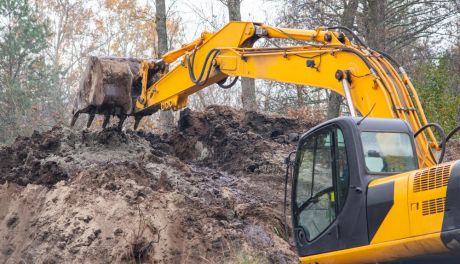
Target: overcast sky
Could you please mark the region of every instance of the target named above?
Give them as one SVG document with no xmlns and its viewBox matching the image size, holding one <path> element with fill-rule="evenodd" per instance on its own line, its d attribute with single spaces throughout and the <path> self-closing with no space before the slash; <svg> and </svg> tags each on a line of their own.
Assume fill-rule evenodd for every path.
<svg viewBox="0 0 460 264">
<path fill-rule="evenodd" d="M 228 12 L 225 6 L 220 1 L 216 0 L 167 0 L 166 4 L 169 6 L 174 3 L 172 10 L 176 11 L 176 16 L 180 14 L 185 26 L 186 32 L 186 40 L 190 41 L 198 36 L 204 30 L 214 31 L 211 25 L 210 21 L 218 22 L 218 27 L 221 27 L 223 23 L 228 22 Z M 267 23 L 273 22 L 276 16 L 276 10 L 280 6 L 278 2 L 273 0 L 243 0 L 241 7 L 242 20 Z M 209 20 L 209 22 L 203 23 L 203 20 Z"/>
</svg>

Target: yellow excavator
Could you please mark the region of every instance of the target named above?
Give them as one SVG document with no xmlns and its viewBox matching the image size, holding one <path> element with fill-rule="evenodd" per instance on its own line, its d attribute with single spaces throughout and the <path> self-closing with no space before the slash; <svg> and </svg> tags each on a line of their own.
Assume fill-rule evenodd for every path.
<svg viewBox="0 0 460 264">
<path fill-rule="evenodd" d="M 301 263 L 460 263 L 460 161 L 442 163 L 447 143 L 460 128 L 447 133 L 438 125 L 427 121 L 415 89 L 403 68 L 387 54 L 370 49 L 349 29 L 342 27 L 324 27 L 313 30 L 279 28 L 253 22 L 231 22 L 215 33 L 205 32 L 196 40 L 164 55 L 160 60 L 146 60 L 116 59 L 118 64 L 109 64 L 115 58 L 91 58 L 93 62 L 85 74 L 74 111 L 73 125 L 81 113 L 89 114 L 88 127 L 96 114 L 104 115 L 104 127 L 112 116 L 119 116 L 121 126 L 126 117 L 133 116 L 137 127 L 142 117 L 153 114 L 159 110 L 179 110 L 187 106 L 188 96 L 216 82 L 221 88 L 230 88 L 240 76 L 324 88 L 345 96 L 351 116 L 337 118 L 318 125 L 300 137 L 292 164 L 292 189 L 291 202 L 293 235 Z M 253 48 L 254 42 L 265 38 L 271 47 Z M 278 46 L 272 39 L 284 39 L 295 46 Z M 125 79 L 117 72 L 129 72 Z"/>
</svg>

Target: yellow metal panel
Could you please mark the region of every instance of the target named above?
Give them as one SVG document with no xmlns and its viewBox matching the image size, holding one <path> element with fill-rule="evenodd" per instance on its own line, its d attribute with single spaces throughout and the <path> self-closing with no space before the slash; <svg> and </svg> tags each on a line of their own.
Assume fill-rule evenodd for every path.
<svg viewBox="0 0 460 264">
<path fill-rule="evenodd" d="M 394 203 L 381 225 L 372 239 L 371 244 L 374 244 L 388 241 L 392 241 L 409 237 L 410 235 L 410 224 L 408 212 L 407 199 L 407 188 L 408 174 L 404 173 L 396 176 L 381 179 L 371 183 L 369 187 L 370 188 L 379 184 L 394 181 Z"/>
<path fill-rule="evenodd" d="M 263 52 L 263 49 L 259 49 L 256 54 L 246 50 L 222 49 L 222 54 L 217 59 L 218 64 L 231 64 L 228 60 L 236 53 L 233 58 L 243 57 L 245 59 L 239 59 L 237 68 L 233 70 L 222 69 L 222 72 L 231 76 L 239 76 L 269 80 L 296 84 L 313 86 L 331 90 L 343 95 L 344 94 L 341 82 L 334 77 L 337 70 L 351 70 L 354 75 L 364 77 L 356 78 L 352 78 L 351 89 L 351 93 L 355 107 L 362 113 L 367 114 L 375 104 L 372 114 L 373 117 L 394 117 L 389 96 L 389 95 L 375 83 L 376 77 L 370 74 L 366 65 L 354 54 L 347 52 L 343 52 L 336 49 L 312 49 Z M 316 68 L 310 68 L 306 66 L 306 61 L 309 56 L 315 62 Z"/>
<path fill-rule="evenodd" d="M 414 236 L 432 233 L 441 231 L 443 222 L 448 179 L 450 176 L 453 162 L 451 162 L 425 169 L 421 171 L 412 172 L 409 179 L 408 201 L 411 225 L 411 235 Z M 418 184 L 414 187 L 416 176 L 419 172 Z"/>
<path fill-rule="evenodd" d="M 441 240 L 439 233 L 425 235 L 391 241 L 354 248 L 315 255 L 299 258 L 300 262 L 304 264 L 334 264 L 338 263 L 347 264 L 347 263 L 354 264 L 370 263 L 389 262 L 413 256 L 421 256 L 430 254 L 446 252 L 448 251 Z"/>
</svg>

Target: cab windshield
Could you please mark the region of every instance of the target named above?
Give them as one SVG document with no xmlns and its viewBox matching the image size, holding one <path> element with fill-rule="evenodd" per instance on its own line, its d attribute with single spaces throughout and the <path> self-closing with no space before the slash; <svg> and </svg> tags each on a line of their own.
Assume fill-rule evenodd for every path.
<svg viewBox="0 0 460 264">
<path fill-rule="evenodd" d="M 414 170 L 418 167 L 414 155 L 413 147 L 409 135 L 405 133 L 383 132 L 362 132 L 361 135 L 365 159 L 366 169 L 371 173 L 396 173 Z"/>
</svg>

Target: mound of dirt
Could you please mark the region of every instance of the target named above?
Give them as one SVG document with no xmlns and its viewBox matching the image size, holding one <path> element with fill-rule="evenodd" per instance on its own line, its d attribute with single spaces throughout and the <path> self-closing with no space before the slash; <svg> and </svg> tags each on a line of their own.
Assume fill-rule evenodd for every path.
<svg viewBox="0 0 460 264">
<path fill-rule="evenodd" d="M 239 111 L 226 107 L 211 107 L 202 112 L 183 112 L 177 131 L 167 135 L 128 131 L 121 133 L 111 129 L 100 131 L 74 131 L 58 127 L 43 133 L 35 133 L 30 137 L 18 138 L 12 145 L 0 148 L 0 262 L 5 263 L 211 263 L 217 262 L 238 263 L 250 261 L 262 263 L 292 263 L 296 261 L 294 248 L 284 240 L 284 228 L 282 211 L 284 170 L 283 160 L 294 149 L 298 136 L 314 124 L 279 116 Z"/>
<path fill-rule="evenodd" d="M 460 139 L 452 139 L 454 140 L 450 140 L 446 145 L 445 161 L 449 161 L 460 160 Z"/>
</svg>

